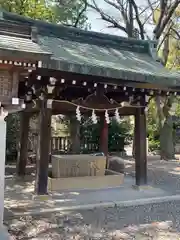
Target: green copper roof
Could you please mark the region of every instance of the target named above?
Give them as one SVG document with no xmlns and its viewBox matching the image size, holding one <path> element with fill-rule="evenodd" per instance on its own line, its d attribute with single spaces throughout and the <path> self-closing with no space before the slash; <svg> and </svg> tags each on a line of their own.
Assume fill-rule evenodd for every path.
<svg viewBox="0 0 180 240">
<path fill-rule="evenodd" d="M 123 49 L 119 49 L 108 46 L 99 46 L 92 44 L 85 43 L 81 43 L 74 41 L 68 40 L 64 41 L 63 39 L 52 37 L 43 36 L 39 36 L 39 44 L 42 44 L 46 50 L 52 51 L 53 53 L 52 57 L 53 61 L 46 65 L 46 67 L 73 72 L 86 74 L 106 77 L 110 77 L 118 79 L 128 80 L 141 82 L 156 83 L 160 83 L 167 85 L 176 85 L 178 80 L 180 84 L 180 75 L 167 70 L 161 64 L 157 62 L 147 53 L 141 53 L 132 51 L 128 51 Z"/>
<path fill-rule="evenodd" d="M 11 36 L 3 35 L 0 34 L 0 50 L 18 51 L 26 53 L 39 54 L 51 54 L 44 50 L 41 47 L 41 46 L 31 41 L 33 40 L 25 38 Z"/>
<path fill-rule="evenodd" d="M 45 50 L 38 44 L 32 41 L 31 36 L 31 28 L 29 27 L 23 26 L 17 23 L 16 24 L 10 23 L 9 25 L 9 21 L 5 21 L 2 19 L 0 19 L 0 59 L 5 58 L 13 60 L 18 60 L 18 59 L 30 61 L 31 60 L 35 61 L 42 60 L 46 60 L 50 58 L 51 53 L 50 53 Z M 23 30 L 28 33 L 26 34 L 22 34 L 21 30 Z"/>
<path fill-rule="evenodd" d="M 86 31 L 60 25 L 55 25 L 40 21 L 36 21 L 31 19 L 8 13 L 3 13 L 3 18 L 7 20 L 21 23 L 36 27 L 38 31 L 38 43 L 43 51 L 52 53 L 51 60 L 43 62 L 43 66 L 52 69 L 66 71 L 83 74 L 126 80 L 149 83 L 161 85 L 172 86 L 180 85 L 180 74 L 165 69 L 160 63 L 156 61 L 155 51 L 156 43 L 154 42 L 130 39 L 122 38 L 122 37 L 105 34 Z"/>
</svg>

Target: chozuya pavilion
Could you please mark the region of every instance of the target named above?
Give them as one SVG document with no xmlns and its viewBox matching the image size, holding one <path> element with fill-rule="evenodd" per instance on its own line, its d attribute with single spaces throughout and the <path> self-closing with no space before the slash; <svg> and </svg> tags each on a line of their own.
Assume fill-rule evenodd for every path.
<svg viewBox="0 0 180 240">
<path fill-rule="evenodd" d="M 162 66 L 156 54 L 156 42 L 122 38 L 122 37 L 71 28 L 31 19 L 1 11 L 0 28 L 0 92 L 1 110 L 0 129 L 1 133 L 0 148 L 1 156 L 0 177 L 0 220 L 2 225 L 3 217 L 4 185 L 6 126 L 4 119 L 7 114 L 16 111 L 23 111 L 23 115 L 20 154 L 18 165 L 20 174 L 24 174 L 25 168 L 24 159 L 27 155 L 27 120 L 29 113 L 39 111 L 39 130 L 37 162 L 36 193 L 40 195 L 47 194 L 48 176 L 48 168 L 50 148 L 51 128 L 51 115 L 56 114 L 76 114 L 79 121 L 83 114 L 90 114 L 95 124 L 98 116 L 104 119 L 104 125 L 102 129 L 101 149 L 107 155 L 107 124 L 111 121 L 109 117 L 115 115 L 118 121 L 120 116 L 135 115 L 135 155 L 136 185 L 143 185 L 147 183 L 146 131 L 146 117 L 145 110 L 150 96 L 159 95 L 177 95 L 180 91 L 180 74 L 169 71 Z"/>
</svg>

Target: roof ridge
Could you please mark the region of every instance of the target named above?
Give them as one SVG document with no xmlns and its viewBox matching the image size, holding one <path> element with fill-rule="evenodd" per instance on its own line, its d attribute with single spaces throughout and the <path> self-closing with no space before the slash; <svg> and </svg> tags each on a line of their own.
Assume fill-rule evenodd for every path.
<svg viewBox="0 0 180 240">
<path fill-rule="evenodd" d="M 90 35 L 95 35 L 99 37 L 104 36 L 102 37 L 107 36 L 113 40 L 123 40 L 127 41 L 127 40 L 133 43 L 140 43 L 142 44 L 147 42 L 148 44 L 149 40 L 144 40 L 136 39 L 130 38 L 132 39 L 128 39 L 125 37 L 119 36 L 106 33 L 102 33 L 93 31 L 89 31 L 73 27 L 59 24 L 51 23 L 45 21 L 32 19 L 32 18 L 19 15 L 15 13 L 8 12 L 4 10 L 1 9 L 0 12 L 0 16 L 2 15 L 4 19 L 12 21 L 20 22 L 24 24 L 33 25 L 35 25 L 42 28 L 54 27 L 54 29 L 67 29 L 71 31 L 82 33 Z"/>
<path fill-rule="evenodd" d="M 47 36 L 47 37 L 51 36 L 68 40 L 74 41 L 78 41 L 86 43 L 89 43 L 97 45 L 105 45 L 109 47 L 113 46 L 118 49 L 122 49 L 134 52 L 139 52 L 149 54 L 151 55 L 150 50 L 153 44 L 156 45 L 156 41 L 146 40 L 142 40 L 124 37 L 110 34 L 91 31 L 84 30 L 77 28 L 66 26 L 60 24 L 50 23 L 45 21 L 39 20 L 35 20 L 31 18 L 12 13 L 2 10 L 0 10 L 0 17 L 1 19 L 1 15 L 4 20 L 21 24 L 27 25 L 30 27 L 36 27 L 39 34 L 40 35 Z"/>
<path fill-rule="evenodd" d="M 0 18 L 0 34 L 5 35 L 17 37 L 27 38 L 31 38 L 31 28 L 30 26 L 28 27 L 22 24 L 19 24 L 15 22 L 11 21 L 7 21 L 3 19 Z"/>
</svg>

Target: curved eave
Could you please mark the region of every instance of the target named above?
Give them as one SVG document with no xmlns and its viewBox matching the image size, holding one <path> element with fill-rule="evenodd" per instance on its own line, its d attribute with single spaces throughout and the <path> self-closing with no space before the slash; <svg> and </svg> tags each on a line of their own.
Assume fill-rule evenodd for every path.
<svg viewBox="0 0 180 240">
<path fill-rule="evenodd" d="M 154 74 L 150 74 L 142 71 L 136 72 L 138 71 L 133 71 L 133 69 L 128 70 L 124 69 L 117 69 L 105 67 L 103 67 L 96 65 L 88 65 L 76 63 L 72 63 L 62 60 L 56 59 L 52 59 L 49 61 L 43 62 L 43 63 L 42 67 L 51 70 L 67 72 L 77 74 L 86 75 L 84 76 L 90 75 L 95 77 L 99 77 L 112 79 L 116 80 L 116 84 L 118 80 L 137 82 L 135 83 L 139 84 L 139 86 L 144 83 L 144 84 L 149 85 L 147 84 L 153 85 L 158 87 L 159 86 L 163 88 L 164 87 L 162 86 L 171 88 L 180 87 L 180 74 L 178 73 L 169 71 L 161 66 L 158 62 L 156 70 L 158 74 L 160 70 L 164 72 L 163 73 L 158 75 Z"/>
</svg>

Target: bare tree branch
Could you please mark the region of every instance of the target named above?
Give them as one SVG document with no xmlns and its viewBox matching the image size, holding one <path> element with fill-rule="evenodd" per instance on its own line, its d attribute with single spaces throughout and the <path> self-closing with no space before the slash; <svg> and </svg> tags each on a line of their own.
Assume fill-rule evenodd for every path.
<svg viewBox="0 0 180 240">
<path fill-rule="evenodd" d="M 76 20 L 74 25 L 73 26 L 73 27 L 77 27 L 80 20 L 84 12 L 86 12 L 87 8 L 87 1 L 85 0 L 84 2 L 84 6 L 80 12 L 79 13 Z"/>
<path fill-rule="evenodd" d="M 93 1 L 93 5 L 89 3 L 87 3 L 88 7 L 89 7 L 97 11 L 100 15 L 102 19 L 103 20 L 109 23 L 111 23 L 114 28 L 117 28 L 121 30 L 126 33 L 127 33 L 127 32 L 126 28 L 121 25 L 113 18 L 107 14 L 102 11 L 103 10 L 99 8 L 94 0 Z"/>
<path fill-rule="evenodd" d="M 157 0 L 157 2 L 151 3 L 151 0 L 147 0 L 147 2 L 149 7 L 151 9 L 151 13 L 152 13 L 153 19 L 152 18 L 153 22 L 155 22 L 155 18 L 154 17 L 155 17 L 155 14 L 154 13 L 156 9 L 158 9 L 160 7 L 160 4 L 158 4 L 159 0 Z M 156 5 L 155 7 L 153 8 L 153 5 Z M 157 5 L 156 4 L 157 4 Z"/>
<path fill-rule="evenodd" d="M 171 30 L 177 35 L 178 39 L 176 40 L 180 40 L 180 34 L 177 30 L 172 27 Z"/>
<path fill-rule="evenodd" d="M 127 13 L 128 9 L 128 6 L 129 0 L 124 4 L 126 4 L 126 8 L 124 8 L 124 5 L 122 0 L 117 0 L 117 1 L 119 5 L 119 10 L 123 18 L 125 24 L 127 27 L 126 29 L 127 31 L 130 23 L 129 20 Z"/>
<path fill-rule="evenodd" d="M 131 0 L 135 13 L 135 15 L 137 22 L 139 26 L 141 39 L 144 39 L 144 27 L 139 17 L 139 13 L 138 8 L 134 0 Z"/>
<path fill-rule="evenodd" d="M 157 50 L 157 52 L 160 50 L 165 40 L 168 36 L 169 35 L 169 31 L 165 34 L 164 34 L 163 38 L 159 44 Z"/>
<path fill-rule="evenodd" d="M 168 59 L 170 50 L 169 52 L 169 41 L 170 39 L 168 33 L 167 35 L 164 42 L 163 53 L 162 62 L 164 66 L 166 66 Z"/>
<path fill-rule="evenodd" d="M 148 20 L 149 21 L 153 15 L 152 11 L 147 17 L 146 19 L 145 17 L 143 24 L 142 22 L 143 26 L 148 22 L 149 24 Z"/>
<path fill-rule="evenodd" d="M 120 6 L 116 4 L 116 3 L 109 0 L 105 0 L 103 1 L 117 9 L 119 11 L 120 10 Z"/>
<path fill-rule="evenodd" d="M 162 16 L 161 23 L 159 20 L 159 23 L 154 30 L 154 32 L 156 39 L 159 39 L 162 33 L 170 20 L 176 9 L 180 3 L 180 0 L 176 0 L 176 2 L 175 0 L 167 11 L 167 12 L 168 13 L 164 12 L 164 5 L 163 5 L 161 10 L 164 14 L 164 16 Z M 167 7 L 166 0 L 165 2 L 165 3 Z"/>
<path fill-rule="evenodd" d="M 142 11 L 139 13 L 139 17 L 144 13 L 150 8 L 151 8 L 151 12 L 153 12 L 154 11 L 153 6 L 154 5 L 158 3 L 159 1 L 160 0 L 153 1 L 155 2 L 150 3 L 150 0 L 148 0 L 148 6 L 143 8 L 144 9 L 139 9 Z M 140 8 L 140 7 L 139 6 L 139 8 Z"/>
<path fill-rule="evenodd" d="M 156 26 L 154 30 L 154 34 L 155 33 L 159 30 L 162 23 L 163 17 L 164 19 L 165 12 L 167 8 L 167 0 L 160 0 L 160 14 L 157 25 Z"/>
</svg>

